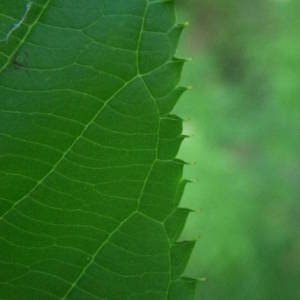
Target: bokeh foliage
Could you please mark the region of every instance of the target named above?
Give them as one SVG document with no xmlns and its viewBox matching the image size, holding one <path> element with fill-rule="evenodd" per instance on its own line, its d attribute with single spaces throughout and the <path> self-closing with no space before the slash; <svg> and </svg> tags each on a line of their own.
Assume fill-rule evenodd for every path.
<svg viewBox="0 0 300 300">
<path fill-rule="evenodd" d="M 192 56 L 193 60 L 185 69 L 185 83 L 193 85 L 193 90 L 184 97 L 177 109 L 179 114 L 186 117 L 185 132 L 193 136 L 184 143 L 181 153 L 182 157 L 196 164 L 189 167 L 186 172 L 188 177 L 196 179 L 196 183 L 188 186 L 183 205 L 193 206 L 196 210 L 182 238 L 190 239 L 200 235 L 195 251 L 186 274 L 201 278 L 206 276 L 206 282 L 199 285 L 198 299 L 213 300 L 219 299 L 226 300 L 259 300 L 300 299 L 300 243 L 299 239 L 300 221 L 299 183 L 300 167 L 299 151 L 300 147 L 300 75 L 300 38 L 299 1 L 289 0 L 254 0 L 228 1 L 192 0 L 178 2 L 181 6 L 181 18 L 190 20 L 191 25 L 181 52 Z"/>
</svg>

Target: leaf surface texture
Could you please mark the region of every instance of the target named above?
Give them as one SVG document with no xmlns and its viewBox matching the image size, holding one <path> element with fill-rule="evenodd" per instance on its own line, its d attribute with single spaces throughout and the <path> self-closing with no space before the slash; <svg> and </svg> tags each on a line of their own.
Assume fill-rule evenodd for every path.
<svg viewBox="0 0 300 300">
<path fill-rule="evenodd" d="M 189 211 L 178 207 L 185 183 L 182 177 L 183 162 L 174 158 L 182 140 L 182 120 L 169 113 L 184 90 L 177 86 L 184 61 L 173 57 L 183 26 L 175 24 L 174 5 L 172 1 L 120 0 L 37 0 L 29 2 L 17 0 L 2 0 L 0 6 L 0 275 L 0 298 L 7 300 L 47 300 L 66 299 L 70 300 L 123 299 L 184 299 L 192 299 L 195 281 L 181 277 L 193 246 L 192 242 L 176 243 Z"/>
</svg>

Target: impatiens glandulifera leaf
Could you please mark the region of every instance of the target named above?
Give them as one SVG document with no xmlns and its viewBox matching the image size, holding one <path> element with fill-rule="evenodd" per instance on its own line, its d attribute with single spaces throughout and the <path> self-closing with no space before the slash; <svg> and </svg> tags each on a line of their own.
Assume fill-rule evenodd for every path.
<svg viewBox="0 0 300 300">
<path fill-rule="evenodd" d="M 122 299 L 193 299 L 195 280 L 183 278 L 182 274 L 193 247 L 193 242 L 177 242 L 190 210 L 178 207 L 186 181 L 182 179 L 183 162 L 175 158 L 182 139 L 182 119 L 169 113 L 185 89 L 177 86 L 184 61 L 174 57 L 180 34 L 184 26 L 175 24 L 174 2 L 170 1 L 143 0 L 35 0 L 1 0 L 0 7 L 0 240 L 0 300 L 47 300 L 66 299 L 71 300 Z"/>
</svg>

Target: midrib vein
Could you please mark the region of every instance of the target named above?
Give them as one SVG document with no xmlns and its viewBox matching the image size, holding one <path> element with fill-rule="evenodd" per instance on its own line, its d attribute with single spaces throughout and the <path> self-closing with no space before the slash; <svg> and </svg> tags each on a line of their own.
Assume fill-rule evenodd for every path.
<svg viewBox="0 0 300 300">
<path fill-rule="evenodd" d="M 22 38 L 17 46 L 12 52 L 10 56 L 8 56 L 7 61 L 1 68 L 0 70 L 0 74 L 8 67 L 11 62 L 12 59 L 22 46 L 25 42 L 40 19 L 47 9 L 51 1 L 52 0 L 47 0 L 45 4 L 42 7 L 34 22 L 28 26 L 28 30 L 27 31 Z"/>
<path fill-rule="evenodd" d="M 106 239 L 102 242 L 94 253 L 89 261 L 80 273 L 66 292 L 62 299 L 62 300 L 66 300 L 75 287 L 77 287 L 79 282 L 86 273 L 95 260 L 98 255 L 105 246 L 118 231 L 132 216 L 138 212 L 139 204 L 143 195 L 151 174 L 154 165 L 158 157 L 155 157 L 148 171 L 138 198 L 137 201 L 137 208 L 133 211 L 125 218 L 121 221 L 117 227 L 108 235 Z M 143 18 L 139 35 L 137 43 L 137 48 L 136 52 L 137 58 L 136 57 L 137 67 L 137 74 L 135 78 L 139 78 L 142 79 L 139 73 L 139 55 L 142 37 L 145 23 L 146 15 L 148 11 L 149 7 L 149 2 L 147 2 L 144 9 Z M 157 134 L 157 147 L 159 140 L 159 133 L 160 125 L 159 112 L 158 114 L 159 126 Z M 154 102 L 154 104 L 158 109 L 156 101 L 151 97 Z M 157 148 L 156 151 L 157 153 Z"/>
<path fill-rule="evenodd" d="M 74 140 L 69 147 L 65 150 L 60 158 L 53 166 L 45 175 L 45 176 L 38 181 L 37 182 L 32 189 L 23 196 L 18 200 L 4 213 L 0 216 L 0 220 L 2 219 L 12 210 L 19 204 L 36 190 L 44 181 L 47 178 L 52 174 L 54 173 L 56 169 L 59 165 L 65 158 L 72 149 L 74 145 L 78 142 L 90 126 L 98 117 L 112 100 L 113 100 L 115 96 L 119 93 L 127 86 L 137 78 L 137 76 L 136 76 L 126 83 L 120 88 L 115 92 L 113 94 L 103 105 L 95 114 L 92 118 L 86 125 L 79 134 Z"/>
</svg>

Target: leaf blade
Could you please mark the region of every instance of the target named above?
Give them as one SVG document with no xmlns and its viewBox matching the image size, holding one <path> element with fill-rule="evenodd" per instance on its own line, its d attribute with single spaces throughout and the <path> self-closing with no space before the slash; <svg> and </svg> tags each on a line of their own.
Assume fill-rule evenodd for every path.
<svg viewBox="0 0 300 300">
<path fill-rule="evenodd" d="M 169 34 L 174 28 L 173 3 L 169 2 L 131 0 L 124 2 L 99 1 L 95 0 L 88 3 L 79 0 L 74 7 L 72 1 L 49 1 L 49 7 L 40 15 L 30 33 L 25 32 L 21 48 L 17 48 L 20 68 L 7 63 L 0 76 L 0 92 L 4 99 L 0 105 L 1 153 L 1 176 L 3 183 L 0 188 L 1 199 L 4 204 L 1 213 L 1 255 L 13 276 L 3 283 L 0 291 L 10 299 L 39 297 L 39 299 L 122 299 L 126 298 L 139 299 L 172 299 L 172 294 L 168 293 L 172 283 L 172 245 L 169 227 L 166 231 L 165 223 L 177 210 L 177 189 L 182 180 L 182 163 L 172 157 L 177 152 L 181 139 L 178 135 L 178 127 L 163 121 L 157 99 L 167 98 L 177 86 L 183 64 L 173 58 L 174 49 L 170 46 L 159 50 L 160 60 L 152 62 L 145 67 L 150 55 L 142 56 L 143 52 L 157 53 L 147 46 L 155 41 L 147 32 L 157 29 L 159 20 L 153 21 L 153 11 L 161 11 L 163 30 L 157 36 L 164 35 L 171 45 L 175 43 Z M 175 132 L 169 136 L 163 133 L 169 129 Z M 164 142 L 173 138 L 177 141 L 173 144 Z M 82 15 L 82 9 L 94 13 Z M 11 294 L 11 287 L 18 291 L 15 295 Z M 8 160 L 8 155 L 12 156 L 14 160 Z"/>
</svg>

